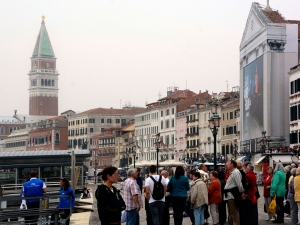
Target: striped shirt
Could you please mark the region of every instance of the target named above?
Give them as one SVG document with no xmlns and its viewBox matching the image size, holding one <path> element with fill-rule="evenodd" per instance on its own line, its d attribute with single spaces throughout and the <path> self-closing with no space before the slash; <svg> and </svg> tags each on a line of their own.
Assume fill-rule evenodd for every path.
<svg viewBox="0 0 300 225">
<path fill-rule="evenodd" d="M 230 174 L 225 186 L 224 190 L 229 189 L 231 189 L 235 187 L 237 187 L 238 188 L 240 193 L 243 193 L 244 191 L 243 186 L 241 180 L 242 182 L 242 176 L 240 172 L 236 167 Z M 227 198 L 224 194 L 224 200 L 234 199 L 234 195 L 233 197 L 232 193 L 228 192 L 227 194 Z"/>
</svg>

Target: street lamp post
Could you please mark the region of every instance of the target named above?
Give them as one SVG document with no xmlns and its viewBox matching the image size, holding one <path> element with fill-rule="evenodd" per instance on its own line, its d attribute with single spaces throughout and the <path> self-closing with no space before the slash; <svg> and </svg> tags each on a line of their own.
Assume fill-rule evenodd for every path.
<svg viewBox="0 0 300 225">
<path fill-rule="evenodd" d="M 235 139 L 234 142 L 234 148 L 235 160 L 237 159 L 237 155 L 236 157 L 238 149 L 237 143 L 237 139 Z"/>
<path fill-rule="evenodd" d="M 265 149 L 267 144 L 266 131 L 262 130 L 264 131 L 261 131 L 262 136 L 262 140 L 260 142 L 261 145 L 263 150 L 263 153 L 266 153 L 266 149 Z"/>
<path fill-rule="evenodd" d="M 220 119 L 221 119 L 217 113 L 218 104 L 215 100 L 211 105 L 211 107 L 212 117 L 208 120 L 209 122 L 209 128 L 211 129 L 214 139 L 214 169 L 216 172 L 217 168 L 217 164 L 216 147 L 216 138 L 218 131 L 219 126 L 220 128 Z"/>
<path fill-rule="evenodd" d="M 157 174 L 158 172 L 158 158 L 159 156 L 158 155 L 161 141 L 160 140 L 160 133 L 159 133 L 157 134 L 156 135 L 156 140 L 155 145 L 157 154 L 156 155 L 156 160 Z"/>
<path fill-rule="evenodd" d="M 98 158 L 97 160 L 98 154 L 97 156 L 96 151 L 94 151 L 94 163 L 95 163 L 94 167 L 95 165 L 94 170 L 94 176 L 95 180 L 94 178 L 94 184 L 97 184 L 97 172 Z"/>
<path fill-rule="evenodd" d="M 134 146 L 132 147 L 133 157 L 134 157 L 133 159 L 134 161 L 133 160 L 134 164 L 134 169 L 135 167 L 136 152 L 136 146 Z"/>
</svg>

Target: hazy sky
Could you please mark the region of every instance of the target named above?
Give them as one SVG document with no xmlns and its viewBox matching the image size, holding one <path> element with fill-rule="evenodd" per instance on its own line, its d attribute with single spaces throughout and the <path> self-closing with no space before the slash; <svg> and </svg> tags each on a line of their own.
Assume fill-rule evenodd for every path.
<svg viewBox="0 0 300 225">
<path fill-rule="evenodd" d="M 28 114 L 28 96 L 30 60 L 39 30 L 42 15 L 46 16 L 45 22 L 57 60 L 57 69 L 60 73 L 59 80 L 59 113 L 70 108 L 77 112 L 99 107 L 120 107 L 120 99 L 123 105 L 129 101 L 136 106 L 144 106 L 146 101 L 151 102 L 156 101 L 160 91 L 162 96 L 166 95 L 167 87 L 177 85 L 181 89 L 185 89 L 187 79 L 187 88 L 195 92 L 208 90 L 212 92 L 226 91 L 226 80 L 230 89 L 239 85 L 239 47 L 245 25 L 252 1 L 248 0 L 115 0 L 106 1 L 102 0 L 93 1 L 29 0 L 25 1 L 11 0 L 0 0 L 0 115 L 13 115 L 13 110 L 17 109 L 19 113 Z M 300 0 L 270 0 L 271 7 L 279 10 L 286 19 L 299 19 Z M 266 0 L 259 0 L 261 4 L 266 4 Z"/>
</svg>

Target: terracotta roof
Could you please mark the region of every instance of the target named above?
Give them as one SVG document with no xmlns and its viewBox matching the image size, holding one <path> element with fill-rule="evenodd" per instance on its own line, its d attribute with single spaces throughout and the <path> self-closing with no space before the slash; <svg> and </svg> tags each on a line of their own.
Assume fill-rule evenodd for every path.
<svg viewBox="0 0 300 225">
<path fill-rule="evenodd" d="M 263 11 L 267 18 L 273 23 L 279 23 L 294 24 L 298 24 L 298 37 L 300 37 L 300 21 L 298 20 L 286 20 L 278 10 L 271 10 L 265 9 Z"/>
<path fill-rule="evenodd" d="M 128 115 L 135 114 L 144 110 L 146 109 L 144 108 L 137 107 L 127 108 L 120 109 L 108 108 L 101 108 L 101 107 L 99 108 L 91 109 L 78 114 L 109 114 L 107 115 L 116 114 L 126 114 Z"/>
<path fill-rule="evenodd" d="M 69 120 L 64 116 L 57 116 L 55 117 L 49 118 L 49 120 Z"/>
<path fill-rule="evenodd" d="M 71 110 L 67 110 L 63 112 L 60 114 L 64 114 L 70 111 L 74 112 L 75 114 L 75 111 Z"/>
<path fill-rule="evenodd" d="M 184 98 L 186 98 L 192 95 L 197 94 L 189 90 L 175 90 L 173 94 L 170 95 L 160 99 L 157 101 L 160 101 L 168 99 Z"/>
</svg>

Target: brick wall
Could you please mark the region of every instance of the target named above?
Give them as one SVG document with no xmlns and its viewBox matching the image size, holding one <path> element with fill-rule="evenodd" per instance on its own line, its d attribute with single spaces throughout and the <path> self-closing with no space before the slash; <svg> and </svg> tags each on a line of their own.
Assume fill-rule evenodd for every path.
<svg viewBox="0 0 300 225">
<path fill-rule="evenodd" d="M 30 97 L 29 102 L 29 115 L 38 115 L 57 116 L 58 114 L 58 97 L 51 97 L 41 96 L 38 96 L 34 97 Z"/>
</svg>

